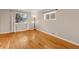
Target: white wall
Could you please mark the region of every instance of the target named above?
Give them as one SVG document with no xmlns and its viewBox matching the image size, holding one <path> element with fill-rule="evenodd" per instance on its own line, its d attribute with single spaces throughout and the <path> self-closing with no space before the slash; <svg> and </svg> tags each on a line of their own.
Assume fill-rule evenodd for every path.
<svg viewBox="0 0 79 59">
<path fill-rule="evenodd" d="M 39 24 L 38 22 L 37 27 L 38 29 L 46 31 L 50 33 L 54 33 L 54 34 L 59 36 L 63 38 L 65 38 L 69 40 L 73 41 L 77 43 L 79 43 L 79 31 L 78 33 L 79 29 L 79 25 L 78 27 L 79 23 L 79 10 L 73 9 L 74 10 L 70 9 L 60 9 L 62 10 L 58 10 L 56 14 L 56 21 L 54 20 L 49 20 L 51 21 L 46 20 L 46 22 L 43 18 L 43 13 L 40 12 L 38 15 L 38 17 L 37 21 L 39 21 Z"/>
<path fill-rule="evenodd" d="M 22 31 L 29 29 L 32 29 L 34 27 L 32 25 L 34 24 L 31 24 L 32 16 L 31 18 L 31 13 L 27 11 L 28 12 L 24 11 L 14 10 L 4 9 L 0 9 L 0 34 L 13 32 Z M 23 12 L 28 14 L 28 17 L 26 21 L 22 23 L 16 24 L 15 22 L 15 18 L 16 12 Z"/>
<path fill-rule="evenodd" d="M 11 26 L 10 25 L 10 10 L 5 10 L 7 9 L 3 10 L 5 9 L 0 9 L 0 34 L 5 33 L 11 32 L 10 31 L 11 27 L 10 29 Z"/>
</svg>

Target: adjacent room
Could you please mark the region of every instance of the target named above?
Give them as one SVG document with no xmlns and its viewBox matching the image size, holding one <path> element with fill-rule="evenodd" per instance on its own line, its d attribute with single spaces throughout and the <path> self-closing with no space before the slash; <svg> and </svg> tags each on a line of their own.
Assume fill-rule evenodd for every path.
<svg viewBox="0 0 79 59">
<path fill-rule="evenodd" d="M 78 27 L 79 23 L 79 9 L 0 9 L 0 49 L 78 49 L 79 47 L 79 25 Z"/>
</svg>

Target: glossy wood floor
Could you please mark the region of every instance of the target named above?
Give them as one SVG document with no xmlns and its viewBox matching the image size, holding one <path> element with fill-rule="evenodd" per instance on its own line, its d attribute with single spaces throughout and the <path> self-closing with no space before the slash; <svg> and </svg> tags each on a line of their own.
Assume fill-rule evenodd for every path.
<svg viewBox="0 0 79 59">
<path fill-rule="evenodd" d="M 58 47 L 58 49 L 71 48 L 79 48 L 79 46 L 77 46 L 75 45 L 62 40 L 55 37 L 53 37 L 49 35 L 36 30 L 29 30 L 27 31 L 15 33 L 5 34 L 0 35 L 0 48 L 5 49 L 3 48 L 9 49 L 7 48 L 12 49 L 28 49 L 26 48 L 31 49 L 29 48 L 36 49 L 40 49 L 49 48 L 53 48 L 57 49 Z"/>
</svg>

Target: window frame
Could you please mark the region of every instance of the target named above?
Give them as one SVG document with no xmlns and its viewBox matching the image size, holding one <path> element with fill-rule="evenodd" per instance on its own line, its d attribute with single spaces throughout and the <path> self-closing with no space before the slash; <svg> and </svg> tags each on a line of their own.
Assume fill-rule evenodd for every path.
<svg viewBox="0 0 79 59">
<path fill-rule="evenodd" d="M 44 20 L 56 20 L 56 11 L 52 11 L 44 13 Z M 52 19 L 51 15 L 54 14 L 55 14 L 54 19 Z M 49 15 L 49 19 L 47 19 L 47 15 Z"/>
</svg>

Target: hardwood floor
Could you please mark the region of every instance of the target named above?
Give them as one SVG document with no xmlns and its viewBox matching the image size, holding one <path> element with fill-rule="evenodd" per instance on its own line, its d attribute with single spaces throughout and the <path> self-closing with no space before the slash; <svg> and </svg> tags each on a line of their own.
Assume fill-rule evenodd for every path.
<svg viewBox="0 0 79 59">
<path fill-rule="evenodd" d="M 8 34 L 4 34 L 0 35 L 0 48 L 5 49 L 5 48 L 8 49 L 8 48 L 11 49 L 32 49 L 30 48 L 35 49 L 42 49 L 49 48 L 47 49 L 51 48 L 60 49 L 64 49 L 73 48 L 73 49 L 75 48 L 79 48 L 79 46 L 77 46 L 73 44 L 60 39 L 59 38 L 53 37 L 49 35 L 39 31 L 35 30 L 29 30 L 27 31 L 14 33 Z"/>
</svg>

